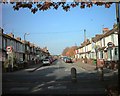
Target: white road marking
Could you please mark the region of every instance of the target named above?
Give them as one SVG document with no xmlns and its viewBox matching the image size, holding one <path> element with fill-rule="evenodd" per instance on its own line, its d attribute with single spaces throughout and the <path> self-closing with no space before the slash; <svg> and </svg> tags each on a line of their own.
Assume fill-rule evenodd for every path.
<svg viewBox="0 0 120 96">
<path fill-rule="evenodd" d="M 36 68 L 28 68 L 30 69 L 25 69 L 25 71 L 31 71 L 35 69 Z"/>
<path fill-rule="evenodd" d="M 49 86 L 48 89 L 66 89 L 66 86 Z"/>
<path fill-rule="evenodd" d="M 70 69 L 66 68 L 65 71 L 70 71 Z"/>
<path fill-rule="evenodd" d="M 31 92 L 34 92 L 42 90 L 42 88 L 37 88 L 39 89 L 35 89 Z"/>
<path fill-rule="evenodd" d="M 56 82 L 54 81 L 49 81 L 51 82 L 47 82 L 47 84 Z"/>
</svg>

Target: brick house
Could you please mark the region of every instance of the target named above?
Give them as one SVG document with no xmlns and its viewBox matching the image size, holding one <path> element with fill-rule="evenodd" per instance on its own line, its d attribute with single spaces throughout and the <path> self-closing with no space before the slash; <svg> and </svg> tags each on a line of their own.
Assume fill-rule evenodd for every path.
<svg viewBox="0 0 120 96">
<path fill-rule="evenodd" d="M 103 34 L 96 34 L 95 37 L 94 37 L 89 40 L 87 40 L 80 44 L 82 45 L 75 51 L 77 52 L 75 56 L 75 58 L 78 58 L 79 56 L 79 59 L 82 59 L 82 57 L 85 58 L 85 54 L 88 60 L 88 62 L 90 62 L 89 60 L 95 59 L 97 58 L 99 60 L 111 61 L 111 60 L 113 61 L 117 61 L 118 59 L 118 30 L 116 26 L 114 25 L 113 24 L 113 29 L 109 30 L 108 28 L 104 28 L 103 30 Z"/>
</svg>

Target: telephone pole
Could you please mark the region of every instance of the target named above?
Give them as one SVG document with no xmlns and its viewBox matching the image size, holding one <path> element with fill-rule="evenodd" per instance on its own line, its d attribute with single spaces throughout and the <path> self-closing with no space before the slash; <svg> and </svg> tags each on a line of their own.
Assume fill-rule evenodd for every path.
<svg viewBox="0 0 120 96">
<path fill-rule="evenodd" d="M 84 36 L 85 48 L 85 61 L 83 62 L 87 63 L 86 51 L 86 29 L 84 29 Z"/>
<path fill-rule="evenodd" d="M 85 48 L 85 58 L 86 56 L 86 29 L 84 29 L 84 36 Z"/>
</svg>

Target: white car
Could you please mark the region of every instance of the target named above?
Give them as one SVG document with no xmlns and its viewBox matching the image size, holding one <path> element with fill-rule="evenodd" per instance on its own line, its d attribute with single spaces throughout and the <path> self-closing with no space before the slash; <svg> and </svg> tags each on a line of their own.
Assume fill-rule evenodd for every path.
<svg viewBox="0 0 120 96">
<path fill-rule="evenodd" d="M 50 60 L 49 59 L 45 59 L 42 61 L 43 65 L 50 65 Z"/>
</svg>

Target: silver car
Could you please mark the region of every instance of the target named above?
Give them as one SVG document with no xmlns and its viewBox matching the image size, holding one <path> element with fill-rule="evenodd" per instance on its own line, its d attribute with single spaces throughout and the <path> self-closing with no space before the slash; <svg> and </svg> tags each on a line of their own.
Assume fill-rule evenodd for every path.
<svg viewBox="0 0 120 96">
<path fill-rule="evenodd" d="M 50 65 L 50 60 L 49 59 L 45 59 L 42 61 L 43 65 Z"/>
</svg>

